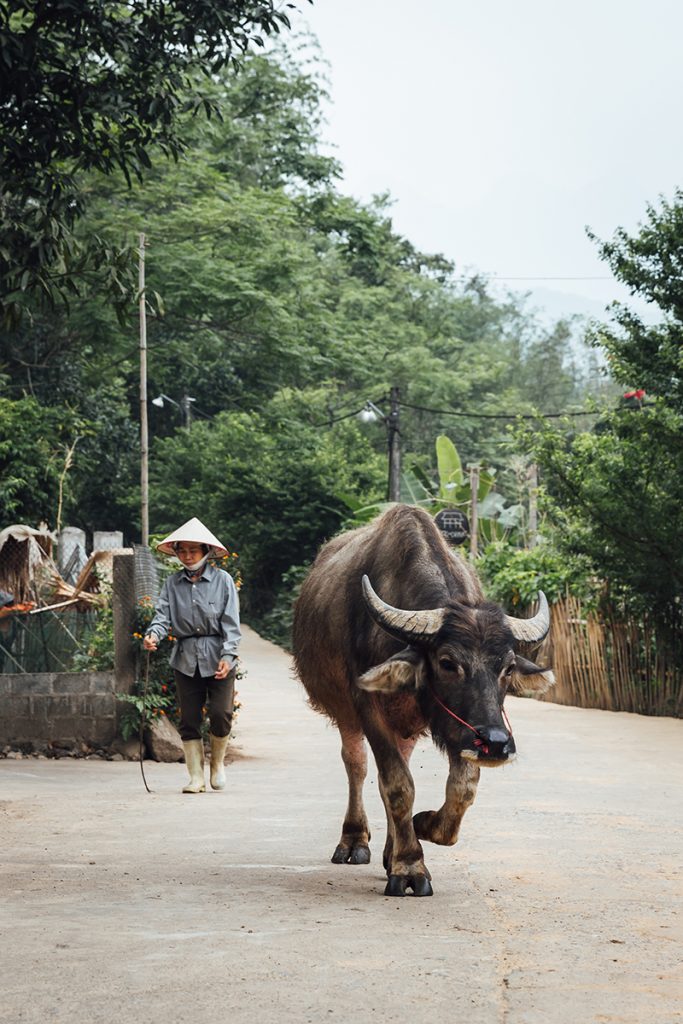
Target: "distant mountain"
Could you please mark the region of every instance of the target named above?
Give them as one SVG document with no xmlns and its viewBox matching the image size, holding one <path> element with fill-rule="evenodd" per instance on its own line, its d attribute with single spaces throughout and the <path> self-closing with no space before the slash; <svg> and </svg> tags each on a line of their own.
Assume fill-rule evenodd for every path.
<svg viewBox="0 0 683 1024">
<path fill-rule="evenodd" d="M 529 291 L 529 305 L 537 309 L 541 319 L 549 319 L 554 322 L 558 320 L 572 316 L 579 316 L 586 319 L 608 319 L 605 301 L 543 287 L 535 287 Z"/>
<path fill-rule="evenodd" d="M 592 298 L 588 296 L 542 287 L 536 287 L 529 290 L 529 306 L 537 309 L 540 320 L 553 322 L 571 316 L 579 316 L 587 320 L 593 319 L 607 322 L 610 318 L 609 305 L 615 300 L 627 306 L 640 316 L 646 323 L 654 323 L 660 319 L 657 308 L 644 302 L 640 299 L 629 295 L 626 290 L 615 282 L 611 296 L 603 299 Z"/>
</svg>

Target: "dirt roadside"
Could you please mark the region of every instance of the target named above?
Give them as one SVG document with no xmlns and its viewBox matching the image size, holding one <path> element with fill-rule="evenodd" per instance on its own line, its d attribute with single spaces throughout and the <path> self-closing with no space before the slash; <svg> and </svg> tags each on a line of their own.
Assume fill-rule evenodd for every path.
<svg viewBox="0 0 683 1024">
<path fill-rule="evenodd" d="M 0 760 L 0 1021 L 4 1024 L 243 1022 L 294 1024 L 338 1019 L 405 1022 L 466 1021 L 470 1024 L 673 1024 L 683 1020 L 683 885 L 683 721 L 594 712 L 510 698 L 509 711 L 520 755 L 514 765 L 484 773 L 476 802 L 465 819 L 456 848 L 424 847 L 436 894 L 431 899 L 385 899 L 381 857 L 385 826 L 373 767 L 365 790 L 373 829 L 373 862 L 365 868 L 330 864 L 346 802 L 345 781 L 336 732 L 307 708 L 285 654 L 247 630 L 242 651 L 248 675 L 239 688 L 242 703 L 225 792 L 183 797 L 184 766 L 146 762 L 149 796 L 136 763 L 75 760 Z M 427 742 L 413 754 L 418 810 L 441 805 L 446 763 Z"/>
</svg>

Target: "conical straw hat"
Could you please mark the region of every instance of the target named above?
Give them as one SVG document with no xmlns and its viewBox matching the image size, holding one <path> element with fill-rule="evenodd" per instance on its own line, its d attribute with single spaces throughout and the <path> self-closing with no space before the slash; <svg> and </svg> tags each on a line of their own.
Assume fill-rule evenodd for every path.
<svg viewBox="0 0 683 1024">
<path fill-rule="evenodd" d="M 220 557 L 228 554 L 227 550 L 221 543 L 201 522 L 198 518 L 192 518 L 156 545 L 158 550 L 169 555 L 175 555 L 173 545 L 179 541 L 191 542 L 207 545 L 214 550 L 210 554 Z"/>
</svg>

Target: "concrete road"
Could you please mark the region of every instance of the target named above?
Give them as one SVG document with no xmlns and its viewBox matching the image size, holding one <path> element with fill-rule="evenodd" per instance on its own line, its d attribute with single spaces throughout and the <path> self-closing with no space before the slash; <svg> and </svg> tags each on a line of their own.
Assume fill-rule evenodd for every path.
<svg viewBox="0 0 683 1024">
<path fill-rule="evenodd" d="M 372 864 L 362 867 L 331 865 L 345 803 L 345 780 L 335 731 L 307 708 L 284 653 L 247 630 L 242 652 L 249 676 L 239 685 L 242 703 L 225 792 L 183 797 L 184 766 L 145 762 L 152 795 L 145 793 L 138 764 L 128 762 L 0 760 L 0 969 L 0 1022 L 11 1024 L 143 1024 L 361 1022 L 466 1022 L 470 1024 L 672 1024 L 683 1019 L 681 884 L 683 783 L 683 721 L 582 710 L 510 698 L 509 711 L 520 754 L 516 764 L 483 773 L 477 801 L 467 814 L 456 848 L 424 847 L 436 894 L 431 898 L 385 898 L 381 856 L 385 826 L 373 769 L 367 782 L 368 806 L 374 833 Z M 429 743 L 422 743 L 413 758 L 418 810 L 440 806 L 446 774 L 445 763 Z"/>
</svg>

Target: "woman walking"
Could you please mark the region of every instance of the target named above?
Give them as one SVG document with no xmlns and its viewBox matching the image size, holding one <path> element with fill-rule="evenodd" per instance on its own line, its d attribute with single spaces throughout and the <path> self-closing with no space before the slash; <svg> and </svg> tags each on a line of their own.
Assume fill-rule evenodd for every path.
<svg viewBox="0 0 683 1024">
<path fill-rule="evenodd" d="M 189 793 L 205 792 L 204 747 L 201 735 L 203 708 L 207 709 L 210 726 L 211 767 L 210 782 L 213 789 L 220 790 L 225 786 L 224 759 L 232 723 L 237 655 L 240 638 L 238 594 L 233 579 L 226 571 L 209 564 L 209 557 L 227 555 L 227 551 L 217 539 L 197 518 L 192 518 L 157 545 L 158 550 L 177 557 L 184 567 L 168 578 L 163 585 L 152 620 L 142 641 L 146 650 L 155 651 L 160 641 L 170 633 L 177 637 L 169 662 L 174 671 L 180 710 L 180 732 L 190 779 L 182 792 Z"/>
</svg>

